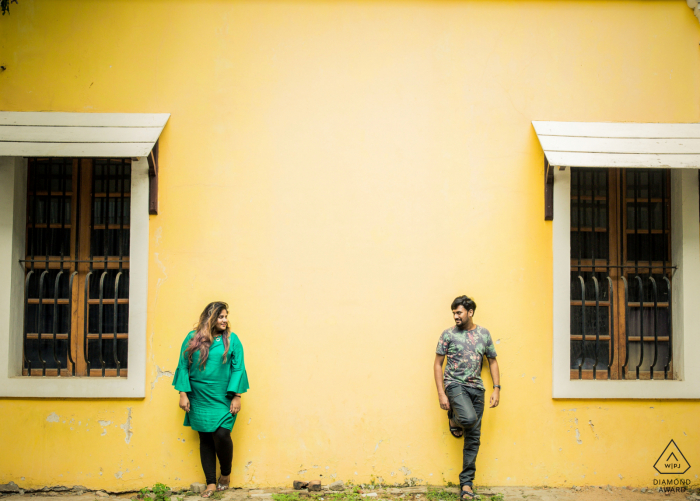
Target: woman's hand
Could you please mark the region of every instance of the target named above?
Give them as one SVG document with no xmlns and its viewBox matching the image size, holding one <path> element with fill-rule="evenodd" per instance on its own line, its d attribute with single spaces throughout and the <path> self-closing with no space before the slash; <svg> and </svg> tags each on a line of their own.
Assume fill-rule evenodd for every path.
<svg viewBox="0 0 700 501">
<path fill-rule="evenodd" d="M 185 412 L 189 412 L 191 407 L 190 404 L 189 398 L 188 398 L 186 393 L 184 392 L 180 392 L 180 394 L 179 407 L 185 411 Z"/>
<path fill-rule="evenodd" d="M 235 416 L 235 415 L 239 413 L 241 409 L 241 399 L 240 395 L 235 395 L 231 402 L 230 410 L 231 414 Z"/>
</svg>

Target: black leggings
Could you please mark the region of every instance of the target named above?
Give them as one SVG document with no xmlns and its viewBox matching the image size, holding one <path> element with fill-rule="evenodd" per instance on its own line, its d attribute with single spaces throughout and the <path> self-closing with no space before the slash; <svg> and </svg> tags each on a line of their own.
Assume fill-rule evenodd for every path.
<svg viewBox="0 0 700 501">
<path fill-rule="evenodd" d="M 200 442 L 200 456 L 202 465 L 205 475 L 207 484 L 216 484 L 216 458 L 218 457 L 222 476 L 227 476 L 231 474 L 233 446 L 230 434 L 232 432 L 225 428 L 219 427 L 215 432 L 199 432 Z"/>
</svg>

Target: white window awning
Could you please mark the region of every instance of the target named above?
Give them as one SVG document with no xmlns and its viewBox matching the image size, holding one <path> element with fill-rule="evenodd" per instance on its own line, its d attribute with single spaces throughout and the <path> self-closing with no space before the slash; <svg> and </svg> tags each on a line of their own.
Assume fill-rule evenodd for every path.
<svg viewBox="0 0 700 501">
<path fill-rule="evenodd" d="M 166 113 L 158 114 L 132 113 L 74 113 L 52 112 L 0 112 L 0 156 L 102 157 L 145 157 L 149 155 L 160 135 L 170 115 Z"/>
<path fill-rule="evenodd" d="M 549 165 L 560 167 L 685 168 L 700 168 L 700 123 L 611 123 L 532 121 Z"/>
</svg>

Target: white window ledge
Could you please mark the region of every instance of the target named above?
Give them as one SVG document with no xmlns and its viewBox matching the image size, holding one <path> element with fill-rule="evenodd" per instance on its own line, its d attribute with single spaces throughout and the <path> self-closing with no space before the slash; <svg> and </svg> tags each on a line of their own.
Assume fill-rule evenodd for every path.
<svg viewBox="0 0 700 501">
<path fill-rule="evenodd" d="M 148 164 L 146 156 L 132 162 L 130 252 L 128 378 L 76 377 L 22 377 L 24 270 L 19 260 L 24 259 L 25 251 L 27 161 L 20 157 L 0 157 L 0 397 L 53 398 L 144 398 L 146 382 L 146 324 L 148 273 L 149 221 L 148 205 L 149 199 L 149 183 Z"/>
<path fill-rule="evenodd" d="M 633 381 L 627 380 L 570 380 L 570 167 L 563 170 L 554 169 L 553 271 L 553 376 L 552 397 L 563 399 L 700 399 L 700 364 L 692 363 L 700 350 L 700 239 L 698 177 L 698 170 L 690 168 L 673 169 L 671 173 L 672 263 L 678 266 L 672 281 L 672 307 L 674 380 Z"/>
</svg>

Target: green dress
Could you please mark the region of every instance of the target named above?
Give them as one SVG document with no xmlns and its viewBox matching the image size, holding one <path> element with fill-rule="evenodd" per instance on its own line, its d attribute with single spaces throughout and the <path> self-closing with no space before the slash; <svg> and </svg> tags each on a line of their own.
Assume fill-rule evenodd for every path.
<svg viewBox="0 0 700 501">
<path fill-rule="evenodd" d="M 222 363 L 224 351 L 223 341 L 219 335 L 212 343 L 207 362 L 203 369 L 199 369 L 199 351 L 193 354 L 191 364 L 184 353 L 196 331 L 191 331 L 186 337 L 182 345 L 178 366 L 174 376 L 173 385 L 177 391 L 186 392 L 190 401 L 190 411 L 186 414 L 184 424 L 199 432 L 214 432 L 220 427 L 231 430 L 237 418 L 229 412 L 233 393 L 244 393 L 250 388 L 244 363 L 244 356 L 242 344 L 236 334 L 229 333 L 229 348 L 226 362 Z"/>
</svg>

